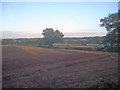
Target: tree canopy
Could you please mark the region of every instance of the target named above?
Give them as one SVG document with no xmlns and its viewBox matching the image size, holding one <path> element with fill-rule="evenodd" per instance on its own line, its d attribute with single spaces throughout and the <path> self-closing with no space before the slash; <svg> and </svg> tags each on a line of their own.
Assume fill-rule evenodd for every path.
<svg viewBox="0 0 120 90">
<path fill-rule="evenodd" d="M 108 33 L 106 34 L 105 39 L 105 43 L 110 42 L 112 44 L 112 48 L 114 45 L 114 47 L 119 46 L 120 42 L 120 36 L 119 38 L 120 34 L 120 9 L 118 13 L 110 14 L 109 13 L 108 17 L 106 17 L 100 20 L 101 24 L 100 25 L 101 27 L 105 27 Z"/>
<path fill-rule="evenodd" d="M 44 37 L 45 44 L 49 45 L 49 47 L 53 47 L 54 42 L 55 43 L 59 43 L 58 42 L 60 43 L 64 41 L 63 37 L 64 37 L 63 33 L 57 30 L 54 31 L 53 28 L 46 28 L 45 31 L 44 29 L 42 34 Z"/>
</svg>

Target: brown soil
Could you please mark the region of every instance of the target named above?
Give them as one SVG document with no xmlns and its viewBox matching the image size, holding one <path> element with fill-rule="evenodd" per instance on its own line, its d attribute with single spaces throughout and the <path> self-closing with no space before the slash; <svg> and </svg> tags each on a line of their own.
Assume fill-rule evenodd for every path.
<svg viewBox="0 0 120 90">
<path fill-rule="evenodd" d="M 7 45 L 9 46 L 2 46 L 2 84 L 3 88 L 57 88 L 78 87 L 82 88 L 87 87 L 94 85 L 104 79 L 104 81 L 109 81 L 114 78 L 115 79 L 117 78 L 118 64 L 118 55 L 119 54 L 115 53 L 95 52 L 71 50 L 64 50 L 39 48 L 35 47 L 19 46 L 13 46 Z"/>
</svg>

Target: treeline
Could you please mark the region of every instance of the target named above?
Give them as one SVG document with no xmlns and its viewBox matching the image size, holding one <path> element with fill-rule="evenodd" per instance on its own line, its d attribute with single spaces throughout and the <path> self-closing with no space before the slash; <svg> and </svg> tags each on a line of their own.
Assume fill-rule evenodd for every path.
<svg viewBox="0 0 120 90">
<path fill-rule="evenodd" d="M 66 38 L 64 39 L 65 43 L 70 43 L 77 44 L 85 46 L 88 44 L 104 44 L 103 41 L 104 43 L 104 38 L 106 37 L 84 37 L 82 38 Z"/>
<path fill-rule="evenodd" d="M 16 45 L 20 45 L 33 46 L 39 46 L 41 39 L 42 38 L 32 38 L 26 39 L 28 38 L 24 38 L 20 39 L 2 39 L 2 45 L 6 45 L 11 44 Z"/>
<path fill-rule="evenodd" d="M 43 38 L 23 38 L 21 39 L 2 39 L 2 45 L 6 45 L 11 44 L 20 45 L 35 46 L 40 47 L 44 47 L 44 42 Z M 83 38 L 64 38 L 64 43 L 68 43 L 75 44 L 84 45 L 82 46 L 89 44 L 104 44 L 102 43 L 104 39 L 104 37 L 85 37 Z"/>
</svg>

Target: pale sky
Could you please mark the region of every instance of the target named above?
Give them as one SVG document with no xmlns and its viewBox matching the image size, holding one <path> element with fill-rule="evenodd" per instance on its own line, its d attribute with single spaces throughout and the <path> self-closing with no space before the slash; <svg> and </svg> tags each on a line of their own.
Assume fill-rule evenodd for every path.
<svg viewBox="0 0 120 90">
<path fill-rule="evenodd" d="M 92 32 L 106 32 L 106 29 L 99 26 L 100 22 L 100 19 L 108 16 L 110 12 L 111 13 L 116 13 L 118 10 L 118 3 L 116 2 L 3 2 L 2 5 L 2 31 L 22 32 L 34 32 L 32 33 L 42 32 L 43 29 L 48 28 L 52 28 L 56 30 L 57 29 L 64 33 L 69 32 Z"/>
</svg>

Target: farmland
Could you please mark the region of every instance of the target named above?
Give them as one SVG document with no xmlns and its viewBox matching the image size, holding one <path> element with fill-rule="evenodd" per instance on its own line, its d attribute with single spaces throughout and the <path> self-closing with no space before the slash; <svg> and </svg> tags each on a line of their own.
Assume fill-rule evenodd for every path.
<svg viewBox="0 0 120 90">
<path fill-rule="evenodd" d="M 85 37 L 81 38 L 64 38 L 64 44 L 74 44 L 75 45 L 76 44 L 82 46 L 86 46 L 88 44 L 92 44 L 90 43 L 95 44 L 100 44 L 101 45 L 103 43 L 104 37 Z M 5 45 L 9 44 L 22 45 L 27 45 L 30 46 L 28 45 L 35 46 L 39 46 L 42 42 L 42 38 L 19 38 L 17 39 L 2 39 L 2 44 Z"/>
<path fill-rule="evenodd" d="M 62 43 L 54 43 L 54 48 L 61 49 L 71 49 L 80 50 L 95 51 L 95 47 L 104 47 L 104 44 L 103 43 L 104 37 L 84 37 L 82 38 L 64 38 L 64 42 Z M 45 45 L 42 38 L 21 38 L 19 39 L 3 39 L 2 41 L 2 45 L 23 45 L 27 46 L 42 47 L 47 47 L 47 45 Z"/>
<path fill-rule="evenodd" d="M 117 82 L 118 76 L 117 77 L 118 67 L 118 55 L 117 53 L 105 52 L 85 51 L 58 49 L 43 48 L 37 47 L 26 46 L 14 45 L 1 45 L 2 47 L 2 84 L 3 88 L 50 88 L 48 87 L 55 88 L 61 88 L 76 87 L 81 88 L 90 87 L 99 83 L 113 81 L 113 82 Z"/>
</svg>

